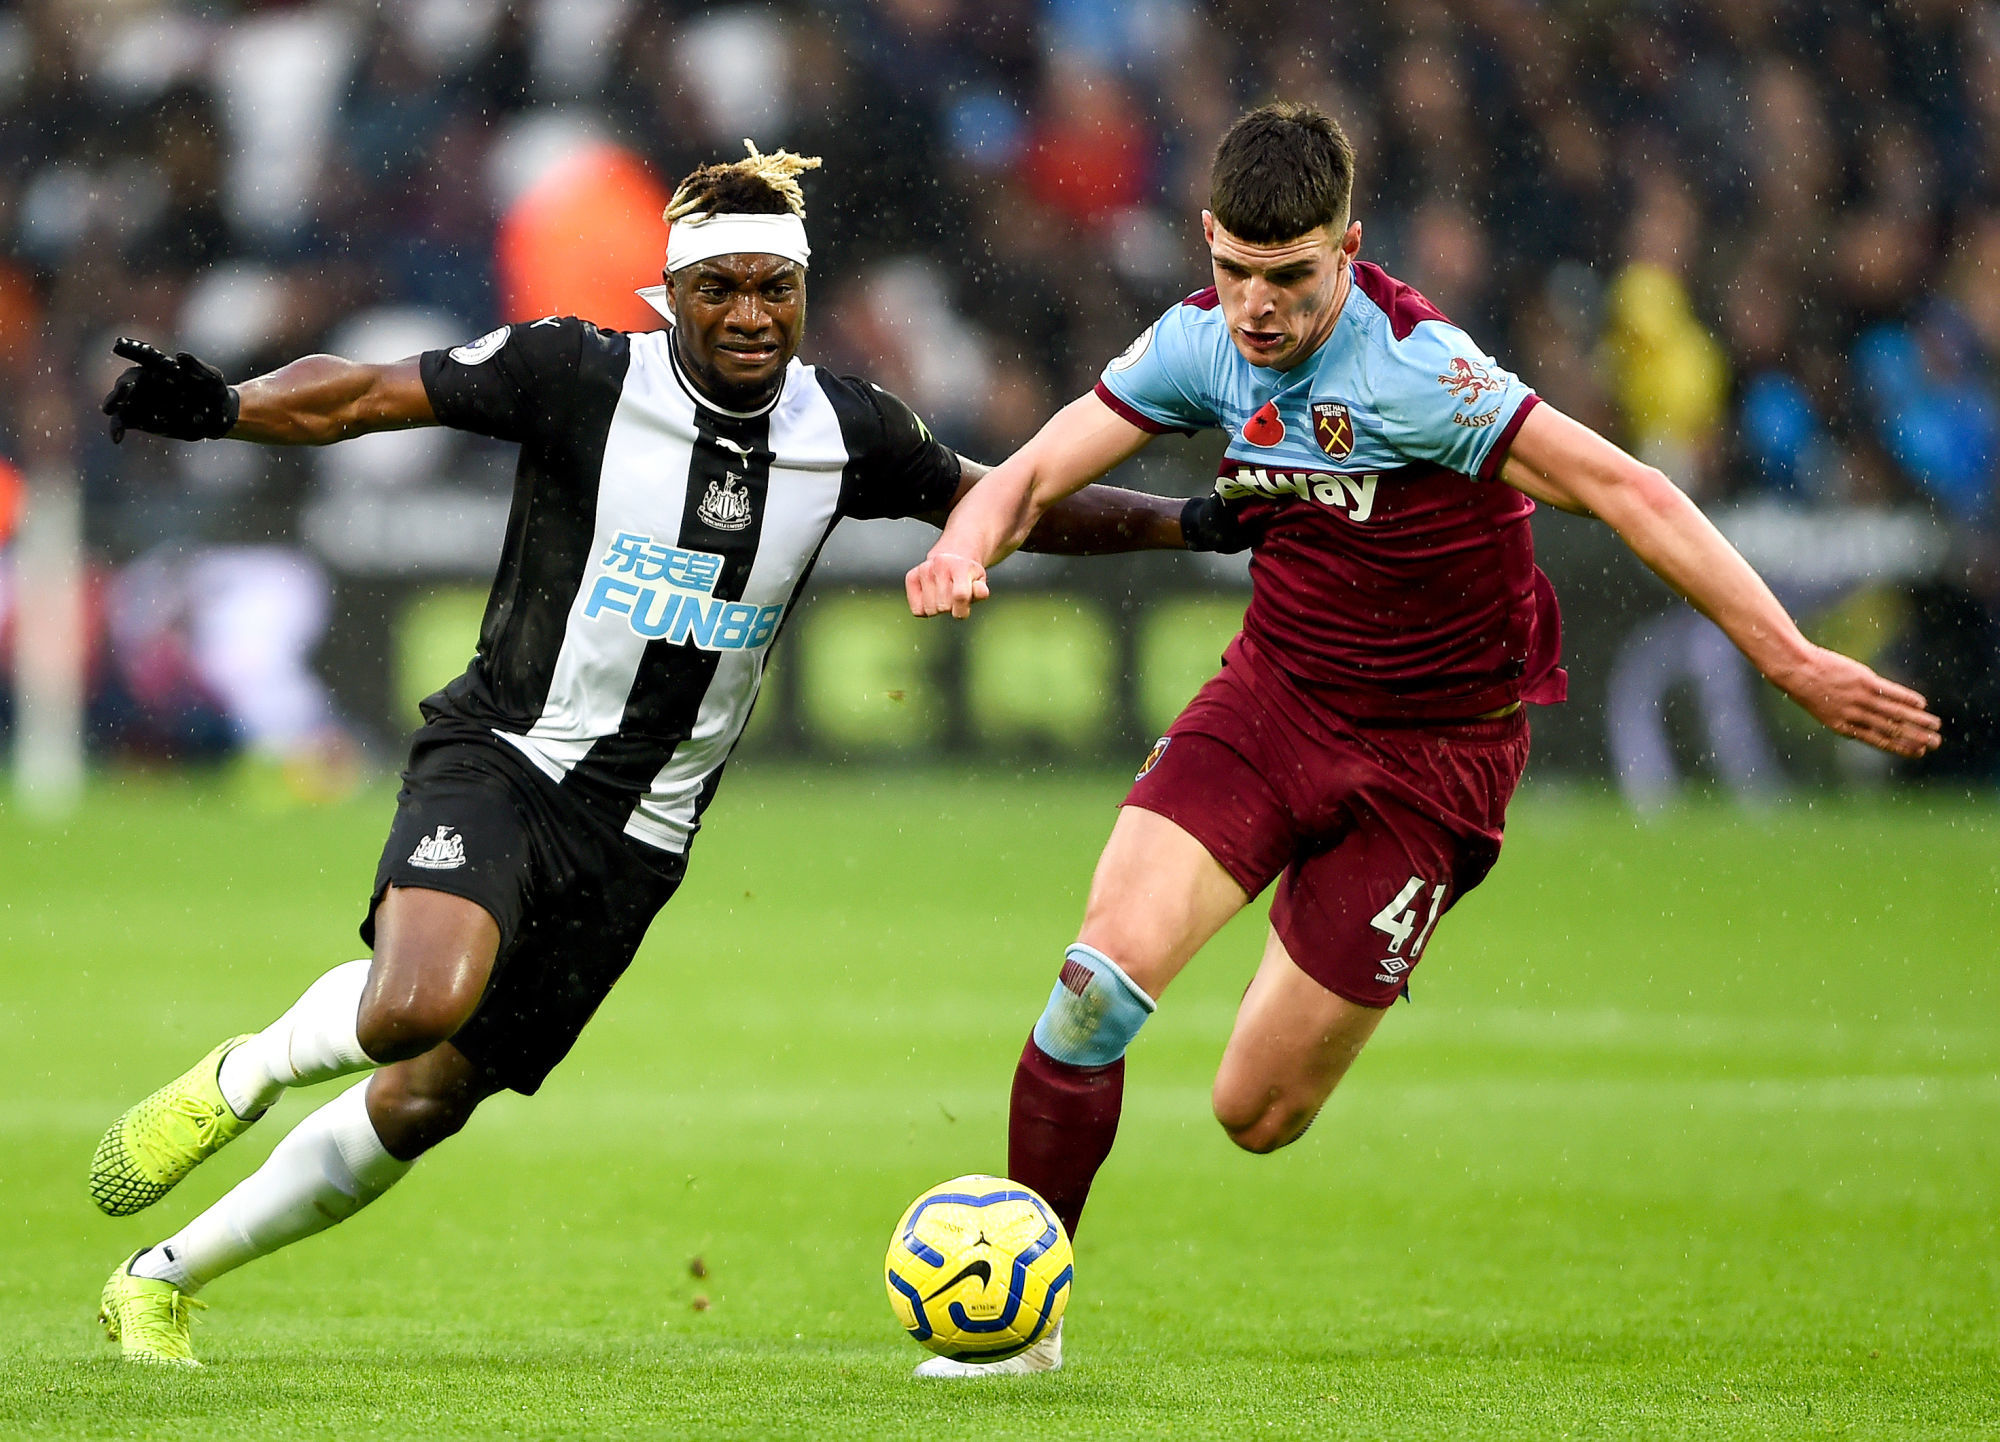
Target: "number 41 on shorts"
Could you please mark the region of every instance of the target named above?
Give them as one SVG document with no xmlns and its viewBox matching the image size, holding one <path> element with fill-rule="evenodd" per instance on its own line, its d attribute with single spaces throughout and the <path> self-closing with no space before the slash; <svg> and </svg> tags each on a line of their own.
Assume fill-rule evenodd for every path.
<svg viewBox="0 0 2000 1442">
<path fill-rule="evenodd" d="M 1381 964 L 1383 974 L 1376 977 L 1380 982 L 1393 983 L 1420 959 L 1421 952 L 1438 920 L 1448 888 L 1447 883 L 1430 883 L 1425 878 L 1413 875 L 1390 902 L 1372 918 L 1371 926 L 1390 937 L 1389 955 Z M 1418 908 L 1423 904 L 1420 896 L 1426 886 L 1430 887 L 1427 913 L 1418 932 Z M 1410 943 L 1407 956 L 1403 954 L 1405 943 Z"/>
</svg>

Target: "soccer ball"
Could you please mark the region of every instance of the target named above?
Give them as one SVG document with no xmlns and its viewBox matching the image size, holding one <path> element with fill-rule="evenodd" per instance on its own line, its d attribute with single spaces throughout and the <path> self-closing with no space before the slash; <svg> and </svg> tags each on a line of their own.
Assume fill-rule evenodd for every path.
<svg viewBox="0 0 2000 1442">
<path fill-rule="evenodd" d="M 885 1260 L 885 1281 L 893 1311 L 910 1335 L 933 1352 L 961 1361 L 996 1361 L 1015 1355 L 1042 1339 L 1060 1320 L 1068 1299 L 1073 1273 L 1071 1243 L 1060 1221 L 1039 1194 L 1017 1183 L 988 1175 L 970 1175 L 949 1180 L 919 1195 L 898 1223 Z"/>
</svg>

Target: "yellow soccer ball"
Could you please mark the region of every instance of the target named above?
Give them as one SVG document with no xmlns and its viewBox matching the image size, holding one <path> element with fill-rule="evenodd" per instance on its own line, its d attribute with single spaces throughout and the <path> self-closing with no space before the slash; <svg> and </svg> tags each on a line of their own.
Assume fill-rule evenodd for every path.
<svg viewBox="0 0 2000 1442">
<path fill-rule="evenodd" d="M 932 1352 L 961 1361 L 997 1361 L 1017 1354 L 1046 1336 L 1062 1317 L 1073 1278 L 1073 1252 L 1066 1231 L 1046 1202 L 1031 1189 L 1000 1177 L 972 1175 L 949 1180 L 920 1194 L 898 1223 L 885 1260 L 885 1282 L 893 1311 L 909 1334 Z"/>
</svg>

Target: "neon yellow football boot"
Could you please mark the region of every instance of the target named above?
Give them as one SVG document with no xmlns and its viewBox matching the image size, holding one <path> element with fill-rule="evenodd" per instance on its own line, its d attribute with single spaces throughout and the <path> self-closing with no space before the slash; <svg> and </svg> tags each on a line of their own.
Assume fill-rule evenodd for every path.
<svg viewBox="0 0 2000 1442">
<path fill-rule="evenodd" d="M 190 1331 L 193 1310 L 207 1306 L 166 1281 L 132 1276 L 128 1268 L 141 1253 L 135 1253 L 108 1278 L 102 1293 L 98 1319 L 111 1340 L 119 1342 L 126 1361 L 194 1367 L 201 1365 L 192 1354 Z"/>
<path fill-rule="evenodd" d="M 126 1111 L 110 1127 L 97 1145 L 90 1172 L 89 1191 L 99 1209 L 112 1216 L 131 1215 L 157 1202 L 196 1166 L 220 1150 L 257 1120 L 237 1117 L 221 1094 L 217 1078 L 223 1056 L 248 1038 L 248 1034 L 222 1042 L 186 1073 Z"/>
</svg>

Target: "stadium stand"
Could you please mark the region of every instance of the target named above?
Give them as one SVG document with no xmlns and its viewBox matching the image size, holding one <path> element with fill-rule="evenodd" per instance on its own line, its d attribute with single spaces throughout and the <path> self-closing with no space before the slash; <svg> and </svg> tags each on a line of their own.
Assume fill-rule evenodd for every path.
<svg viewBox="0 0 2000 1442">
<path fill-rule="evenodd" d="M 1553 0 L 1412 0 L 1331 6 L 1287 0 L 861 0 L 743 7 L 608 0 L 424 0 L 410 4 L 32 0 L 0 6 L 0 272 L 0 458 L 30 475 L 55 456 L 81 476 L 92 565 L 107 579 L 140 564 L 143 584 L 105 585 L 98 628 L 112 649 L 181 647 L 222 625 L 201 620 L 203 566 L 272 586 L 272 653 L 259 658 L 124 656 L 92 673 L 100 745 L 169 754 L 257 742 L 221 673 L 286 675 L 308 697 L 297 617 L 322 617 L 330 656 L 382 653 L 390 581 L 481 580 L 478 546 L 505 486 L 505 458 L 457 439 L 366 461 L 107 441 L 95 415 L 118 332 L 189 345 L 243 375 L 312 349 L 395 334 L 472 337 L 526 301 L 508 247 L 533 245 L 536 189 L 589 163 L 608 179 L 588 204 L 654 224 L 624 201 L 754 137 L 827 158 L 813 194 L 816 361 L 882 376 L 963 451 L 997 459 L 1204 271 L 1195 212 L 1212 143 L 1237 110 L 1273 92 L 1316 98 L 1346 120 L 1362 157 L 1356 206 L 1368 254 L 1415 283 L 1555 402 L 1667 468 L 1705 504 L 1764 528 L 1814 517 L 1786 596 L 1941 701 L 1953 744 L 1919 770 L 1992 779 L 2000 765 L 2000 9 L 1945 0 L 1718 0 L 1611 7 Z M 1553 765 L 1622 772 L 1635 801 L 1667 796 L 1690 761 L 1757 795 L 1778 782 L 1747 678 L 1714 677 L 1703 622 L 1659 624 L 1664 598 L 1547 527 L 1542 546 L 1565 592 L 1609 595 L 1571 642 L 1599 659 L 1545 737 Z M 332 665 L 340 707 L 286 720 L 280 750 L 384 730 L 388 691 Z M 1857 564 L 1855 544 L 1888 513 L 1934 526 L 1936 539 Z M 896 547 L 858 544 L 830 560 L 860 584 L 889 570 Z M 1141 579 L 1206 573 L 1109 568 L 1072 584 L 1103 599 Z M 1149 484 L 1201 485 L 1200 454 L 1149 472 Z M 1707 723 L 1676 721 L 1674 689 L 1690 679 Z M 143 625 L 130 612 L 155 595 L 181 609 Z M 358 605 L 326 607 L 327 573 Z M 772 734 L 810 739 L 795 716 Z"/>
</svg>

